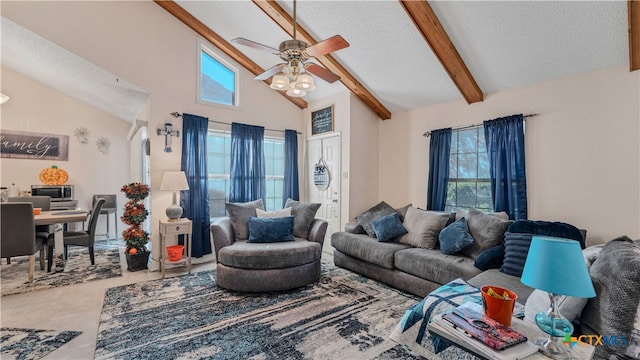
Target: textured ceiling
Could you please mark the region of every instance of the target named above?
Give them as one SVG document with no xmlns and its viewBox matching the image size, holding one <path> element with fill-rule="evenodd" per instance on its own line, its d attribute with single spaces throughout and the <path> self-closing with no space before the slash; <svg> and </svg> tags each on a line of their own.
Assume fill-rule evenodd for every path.
<svg viewBox="0 0 640 360">
<path fill-rule="evenodd" d="M 560 2 L 538 1 L 472 1 L 468 2 L 438 1 L 430 4 L 485 96 L 496 92 L 604 68 L 628 64 L 627 13 L 625 1 L 574 1 Z M 445 102 L 463 100 L 462 96 L 398 1 L 325 1 L 299 0 L 297 7 L 298 22 L 318 41 L 340 33 L 352 46 L 331 54 L 349 71 L 386 107 L 393 113 Z M 226 40 L 242 37 L 273 47 L 290 37 L 249 0 L 236 1 L 176 1 L 185 9 Z M 121 79 L 120 84 L 113 84 L 114 76 L 88 66 L 79 75 L 65 74 L 64 86 L 72 88 L 72 79 L 88 82 L 88 77 L 96 76 L 106 96 L 94 91 L 87 101 L 99 102 L 110 99 L 97 108 L 112 107 L 115 100 L 107 91 L 124 89 L 142 99 L 147 95 Z M 57 60 L 27 61 L 22 66 L 44 78 L 51 75 L 44 74 L 44 68 L 61 69 L 66 60 L 58 54 Z M 282 61 L 274 55 L 238 45 L 238 49 L 265 69 Z M 347 89 L 340 83 L 329 84 L 317 79 L 317 90 L 304 97 L 310 101 Z M 48 50 L 53 54 L 64 52 L 54 46 L 41 46 L 36 54 L 33 45 L 23 44 L 26 57 L 46 58 Z M 9 66 L 7 37 L 3 18 L 2 39 L 2 64 L 12 67 L 22 65 L 14 62 Z M 292 14 L 292 1 L 276 1 L 279 5 Z M 76 91 L 84 91 L 75 84 Z M 55 84 L 62 81 L 50 79 Z M 60 64 L 52 66 L 58 60 Z"/>
</svg>

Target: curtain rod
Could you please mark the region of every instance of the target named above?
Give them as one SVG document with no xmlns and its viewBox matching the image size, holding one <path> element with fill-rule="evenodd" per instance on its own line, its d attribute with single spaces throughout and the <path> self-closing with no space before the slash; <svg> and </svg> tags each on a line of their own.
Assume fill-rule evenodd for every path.
<svg viewBox="0 0 640 360">
<path fill-rule="evenodd" d="M 209 122 L 214 123 L 226 125 L 230 125 L 232 124 L 224 122 L 212 120 L 208 120 Z M 182 117 L 182 116 L 183 115 L 178 112 L 172 112 L 171 115 L 177 118 Z M 265 130 L 270 131 L 280 132 L 284 133 L 286 131 L 282 130 L 265 128 Z M 301 132 L 297 131 L 295 132 L 298 134 L 302 134 Z"/>
<path fill-rule="evenodd" d="M 457 127 L 453 127 L 452 130 L 458 130 L 470 128 L 482 125 L 483 124 L 472 124 L 470 125 L 466 125 Z M 524 115 L 523 118 L 526 118 L 538 116 L 540 114 L 527 114 L 529 115 Z M 424 138 L 425 137 L 429 137 L 431 135 L 431 131 L 427 131 L 422 134 Z"/>
</svg>

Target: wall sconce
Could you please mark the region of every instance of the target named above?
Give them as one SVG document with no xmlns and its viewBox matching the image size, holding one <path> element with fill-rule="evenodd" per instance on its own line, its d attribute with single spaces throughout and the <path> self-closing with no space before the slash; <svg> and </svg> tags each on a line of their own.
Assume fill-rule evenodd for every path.
<svg viewBox="0 0 640 360">
<path fill-rule="evenodd" d="M 3 93 L 0 93 L 0 104 L 3 104 L 7 102 L 8 100 L 9 102 L 10 97 Z"/>
<path fill-rule="evenodd" d="M 164 125 L 164 129 L 157 129 L 157 135 L 164 135 L 165 137 L 165 147 L 164 151 L 168 153 L 172 152 L 171 145 L 171 137 L 174 136 L 179 137 L 180 132 L 172 130 L 172 124 L 170 123 L 165 123 Z"/>
</svg>

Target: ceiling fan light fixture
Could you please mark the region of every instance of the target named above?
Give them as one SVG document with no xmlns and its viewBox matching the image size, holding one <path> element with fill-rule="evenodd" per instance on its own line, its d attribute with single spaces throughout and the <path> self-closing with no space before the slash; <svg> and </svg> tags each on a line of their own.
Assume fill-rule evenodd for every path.
<svg viewBox="0 0 640 360">
<path fill-rule="evenodd" d="M 287 90 L 286 94 L 289 96 L 294 97 L 301 97 L 305 96 L 307 92 L 306 91 L 295 88 L 294 88 Z"/>
<path fill-rule="evenodd" d="M 296 81 L 295 86 L 296 89 L 307 91 L 312 91 L 316 89 L 314 82 L 313 77 L 306 73 L 302 73 L 304 74 L 299 75 Z"/>
<path fill-rule="evenodd" d="M 290 88 L 290 84 L 289 77 L 280 71 L 279 73 L 272 77 L 272 83 L 270 84 L 270 88 L 277 90 L 285 90 Z"/>
</svg>

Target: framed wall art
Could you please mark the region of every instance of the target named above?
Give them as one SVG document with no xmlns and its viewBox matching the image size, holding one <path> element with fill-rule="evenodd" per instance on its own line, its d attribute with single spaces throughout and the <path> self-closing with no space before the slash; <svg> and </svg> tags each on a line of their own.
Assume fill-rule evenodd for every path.
<svg viewBox="0 0 640 360">
<path fill-rule="evenodd" d="M 311 119 L 312 135 L 314 135 L 326 132 L 330 132 L 334 131 L 333 114 L 333 105 L 311 112 Z"/>
<path fill-rule="evenodd" d="M 6 158 L 23 159 L 48 160 L 68 161 L 68 152 L 69 136 L 65 135 L 46 134 L 42 133 L 15 131 L 2 129 L 0 132 L 0 157 Z"/>
</svg>

